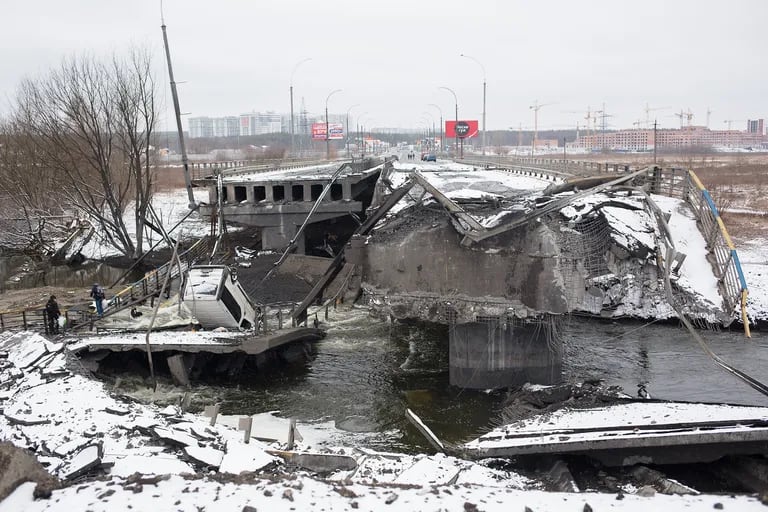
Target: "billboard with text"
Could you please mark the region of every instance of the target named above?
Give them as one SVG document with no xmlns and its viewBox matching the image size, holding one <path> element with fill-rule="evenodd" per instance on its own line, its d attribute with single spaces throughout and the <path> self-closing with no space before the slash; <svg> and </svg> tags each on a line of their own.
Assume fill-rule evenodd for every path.
<svg viewBox="0 0 768 512">
<path fill-rule="evenodd" d="M 333 140 L 339 140 L 344 139 L 344 131 L 342 123 L 329 123 L 330 131 L 328 139 Z M 326 140 L 326 123 L 312 123 L 312 138 L 316 140 Z"/>
<path fill-rule="evenodd" d="M 445 120 L 445 138 L 456 138 L 465 139 L 474 137 L 478 135 L 479 125 L 478 120 L 461 120 L 457 121 L 449 120 Z"/>
</svg>

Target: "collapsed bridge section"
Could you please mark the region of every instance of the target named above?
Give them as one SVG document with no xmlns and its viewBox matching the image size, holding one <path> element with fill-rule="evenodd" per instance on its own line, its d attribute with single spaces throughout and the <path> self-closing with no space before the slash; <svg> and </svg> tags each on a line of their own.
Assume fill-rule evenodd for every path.
<svg viewBox="0 0 768 512">
<path fill-rule="evenodd" d="M 367 237 L 353 237 L 347 248 L 347 260 L 360 266 L 365 297 L 370 307 L 384 317 L 442 323 L 449 326 L 450 380 L 456 386 L 479 388 L 503 387 L 527 382 L 557 382 L 563 354 L 558 330 L 561 317 L 573 311 L 585 311 L 604 317 L 638 317 L 671 318 L 677 315 L 665 296 L 660 264 L 666 256 L 664 238 L 670 236 L 659 229 L 647 190 L 649 171 L 642 171 L 599 179 L 583 191 L 577 186 L 548 189 L 546 180 L 532 183 L 531 178 L 512 175 L 502 170 L 449 168 L 430 171 L 395 165 L 394 172 L 381 176 L 387 190 L 395 190 L 409 178 L 417 183 Z M 727 316 L 717 295 L 717 278 L 712 276 L 714 296 L 702 296 L 686 276 L 676 276 L 676 293 L 690 315 L 717 323 Z M 686 256 L 681 254 L 673 266 L 679 271 Z M 704 247 L 695 249 L 698 257 L 707 256 Z M 687 215 L 681 209 L 667 215 Z"/>
</svg>

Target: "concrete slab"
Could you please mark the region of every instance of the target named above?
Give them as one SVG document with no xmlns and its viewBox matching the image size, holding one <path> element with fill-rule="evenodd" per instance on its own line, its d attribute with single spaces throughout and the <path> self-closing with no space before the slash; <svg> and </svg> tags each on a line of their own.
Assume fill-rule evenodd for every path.
<svg viewBox="0 0 768 512">
<path fill-rule="evenodd" d="M 313 453 L 274 450 L 268 452 L 282 458 L 287 463 L 296 465 L 305 469 L 319 473 L 331 473 L 337 471 L 349 471 L 357 468 L 357 462 L 355 458 L 350 456 L 327 453 Z"/>
<path fill-rule="evenodd" d="M 455 482 L 462 469 L 462 465 L 458 464 L 458 459 L 437 456 L 433 457 L 425 457 L 406 469 L 395 478 L 394 482 L 400 484 L 414 484 L 423 485 L 425 482 L 431 485 L 446 485 Z"/>
<path fill-rule="evenodd" d="M 199 442 L 195 438 L 183 432 L 172 429 L 161 427 L 154 427 L 152 430 L 155 435 L 160 439 L 169 443 L 175 446 L 179 446 L 183 447 L 190 446 L 197 446 Z"/>
<path fill-rule="evenodd" d="M 309 327 L 298 327 L 285 329 L 257 336 L 250 336 L 239 333 L 201 332 L 161 332 L 152 334 L 151 349 L 153 353 L 164 351 L 173 351 L 189 353 L 205 352 L 217 354 L 240 352 L 251 355 L 259 354 L 288 343 L 300 340 L 318 340 L 324 337 L 324 331 Z M 135 350 L 146 352 L 145 336 L 128 337 L 124 336 L 102 336 L 86 338 L 83 342 L 89 351 L 104 350 L 115 352 Z"/>
<path fill-rule="evenodd" d="M 255 441 L 248 444 L 244 444 L 238 441 L 230 440 L 227 444 L 227 449 L 220 466 L 219 471 L 223 473 L 239 474 L 243 472 L 255 472 L 275 462 L 277 459 L 265 451 L 266 446 Z"/>
<path fill-rule="evenodd" d="M 218 468 L 221 464 L 224 456 L 224 452 L 208 447 L 187 446 L 184 449 L 185 454 L 191 459 L 198 464 L 210 467 Z"/>
<path fill-rule="evenodd" d="M 63 470 L 62 475 L 65 480 L 70 480 L 86 473 L 92 469 L 100 465 L 102 461 L 103 452 L 101 444 L 95 444 L 86 447 L 79 451 L 69 462 L 67 467 Z"/>
<path fill-rule="evenodd" d="M 626 403 L 592 409 L 562 410 L 501 427 L 465 445 L 466 454 L 473 458 L 496 457 L 510 457 L 547 454 L 585 454 L 598 459 L 608 465 L 628 465 L 638 463 L 671 463 L 704 462 L 714 460 L 726 454 L 749 453 L 768 453 L 768 408 L 712 404 L 643 401 Z"/>
<path fill-rule="evenodd" d="M 71 453 L 82 448 L 92 442 L 92 440 L 88 438 L 82 437 L 78 437 L 68 442 L 62 444 L 53 449 L 54 454 L 60 457 L 65 457 Z"/>
<path fill-rule="evenodd" d="M 136 455 L 120 456 L 106 456 L 104 460 L 114 464 L 109 471 L 111 475 L 127 477 L 137 472 L 146 475 L 177 474 L 194 473 L 192 466 L 173 457 L 158 454 L 149 456 Z"/>
</svg>

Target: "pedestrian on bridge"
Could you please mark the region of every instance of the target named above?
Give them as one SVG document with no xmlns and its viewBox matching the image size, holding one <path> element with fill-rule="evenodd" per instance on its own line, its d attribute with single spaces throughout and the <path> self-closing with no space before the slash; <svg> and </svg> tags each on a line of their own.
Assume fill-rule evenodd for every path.
<svg viewBox="0 0 768 512">
<path fill-rule="evenodd" d="M 47 324 L 48 328 L 47 330 L 48 334 L 59 334 L 59 324 L 58 320 L 60 316 L 60 309 L 55 296 L 51 295 L 45 306 L 45 311 L 47 319 Z"/>
<path fill-rule="evenodd" d="M 100 319 L 103 315 L 103 302 L 105 298 L 105 293 L 102 287 L 98 283 L 94 283 L 89 295 L 94 299 L 97 313 Z"/>
</svg>

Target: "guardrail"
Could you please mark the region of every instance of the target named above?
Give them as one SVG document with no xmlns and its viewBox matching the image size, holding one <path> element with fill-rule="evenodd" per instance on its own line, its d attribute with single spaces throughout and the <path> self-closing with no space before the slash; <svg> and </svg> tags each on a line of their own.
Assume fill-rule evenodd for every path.
<svg viewBox="0 0 768 512">
<path fill-rule="evenodd" d="M 645 168 L 647 164 L 625 164 L 564 159 L 560 158 L 514 157 L 500 157 L 475 157 L 456 160 L 460 163 L 468 163 L 472 165 L 481 164 L 504 167 L 517 166 L 530 169 L 543 170 L 554 172 L 562 176 L 578 175 L 600 173 L 630 173 Z"/>
<path fill-rule="evenodd" d="M 112 314 L 154 295 L 159 295 L 167 274 L 170 273 L 170 279 L 176 278 L 201 259 L 210 256 L 211 243 L 209 238 L 202 238 L 185 251 L 179 254 L 182 268 L 180 270 L 176 261 L 171 261 L 147 273 L 145 277 L 125 288 L 113 296 L 105 313 Z"/>
<path fill-rule="evenodd" d="M 714 263 L 717 272 L 718 282 L 723 292 L 723 297 L 728 307 L 735 311 L 740 308 L 746 336 L 751 337 L 746 309 L 748 289 L 736 248 L 733 243 L 716 206 L 711 196 L 694 172 L 689 170 L 687 174 L 685 198 L 695 213 L 699 222 L 710 252 L 714 257 Z"/>
<path fill-rule="evenodd" d="M 560 179 L 564 179 L 567 175 L 554 170 L 523 165 L 506 163 L 488 159 L 464 159 L 459 162 L 470 165 L 482 167 L 488 169 L 497 168 L 502 171 L 554 181 Z"/>
<path fill-rule="evenodd" d="M 666 168 L 655 167 L 650 169 L 646 178 L 651 193 L 679 198 L 687 202 L 697 219 L 700 230 L 704 235 L 720 289 L 720 293 L 727 309 L 731 312 L 739 311 L 746 336 L 751 337 L 746 308 L 748 289 L 737 251 L 720 216 L 719 212 L 711 196 L 693 171 L 680 168 Z"/>
<path fill-rule="evenodd" d="M 262 172 L 286 170 L 294 169 L 304 167 L 324 165 L 334 165 L 349 161 L 349 160 L 330 161 L 326 160 L 307 160 L 293 161 L 279 160 L 274 162 L 246 165 L 251 162 L 218 162 L 192 167 L 190 169 L 191 179 L 198 181 L 208 178 L 212 178 L 219 173 L 226 177 Z"/>
</svg>

